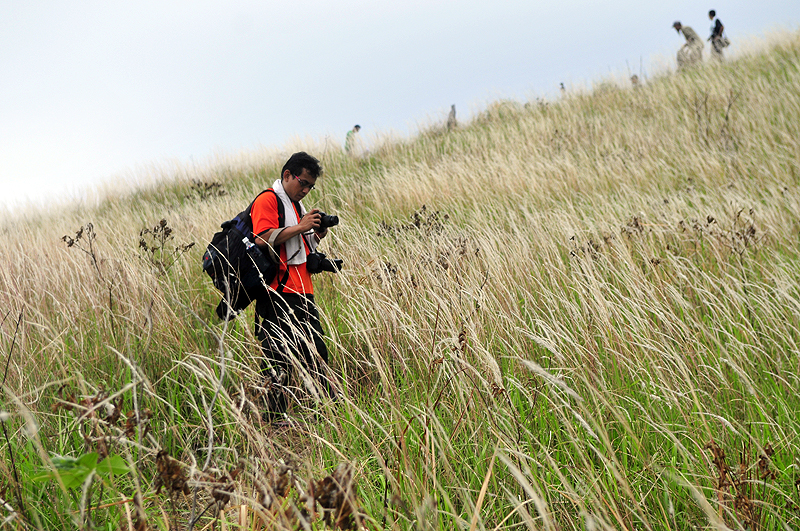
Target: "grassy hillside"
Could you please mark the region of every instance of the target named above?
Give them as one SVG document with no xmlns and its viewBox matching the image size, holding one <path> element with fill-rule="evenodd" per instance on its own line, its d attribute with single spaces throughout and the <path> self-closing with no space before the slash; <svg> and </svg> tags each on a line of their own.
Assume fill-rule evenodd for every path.
<svg viewBox="0 0 800 531">
<path fill-rule="evenodd" d="M 322 404 L 303 392 L 289 412 L 289 428 L 262 424 L 259 410 L 262 393 L 252 308 L 227 325 L 214 317 L 218 295 L 200 269 L 200 256 L 214 231 L 275 179 L 288 153 L 254 153 L 199 169 L 180 169 L 176 181 L 109 198 L 96 207 L 33 213 L 3 224 L 0 279 L 2 398 L 0 402 L 0 521 L 14 529 L 314 529 L 361 524 L 368 529 L 788 529 L 800 526 L 800 259 L 800 34 L 790 34 L 760 52 L 675 75 L 662 75 L 634 89 L 601 83 L 591 93 L 566 95 L 556 102 L 497 102 L 472 122 L 450 132 L 432 128 L 407 141 L 387 143 L 366 158 L 347 158 L 336 145 L 298 145 L 321 158 L 326 172 L 307 202 L 342 217 L 323 250 L 346 261 L 342 273 L 316 277 L 315 286 L 342 401 Z"/>
</svg>

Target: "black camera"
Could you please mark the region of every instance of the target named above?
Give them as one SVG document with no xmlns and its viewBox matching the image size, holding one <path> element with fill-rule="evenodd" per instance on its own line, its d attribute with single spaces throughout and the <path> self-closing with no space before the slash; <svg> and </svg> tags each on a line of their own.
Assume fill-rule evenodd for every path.
<svg viewBox="0 0 800 531">
<path fill-rule="evenodd" d="M 339 217 L 335 215 L 329 215 L 319 210 L 320 217 L 321 215 L 320 222 L 320 229 L 323 229 L 335 226 L 339 224 Z"/>
<path fill-rule="evenodd" d="M 340 259 L 333 259 L 327 258 L 325 254 L 318 252 L 308 254 L 306 264 L 308 273 L 313 274 L 325 271 L 335 273 L 341 270 L 344 262 Z"/>
</svg>

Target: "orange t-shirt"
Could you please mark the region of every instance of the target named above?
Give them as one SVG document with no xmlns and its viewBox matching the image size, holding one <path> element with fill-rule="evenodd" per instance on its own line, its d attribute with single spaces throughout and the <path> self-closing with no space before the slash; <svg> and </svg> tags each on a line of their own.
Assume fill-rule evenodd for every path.
<svg viewBox="0 0 800 531">
<path fill-rule="evenodd" d="M 313 295 L 313 285 L 305 263 L 298 265 L 286 265 L 287 260 L 285 246 L 280 244 L 280 259 L 279 270 L 271 284 L 272 288 L 277 290 L 279 281 L 284 278 L 288 267 L 289 275 L 284 288 L 284 292 Z M 253 231 L 255 235 L 279 227 L 279 219 L 277 202 L 278 198 L 274 193 L 262 193 L 255 201 L 251 210 L 251 216 L 253 223 Z M 304 237 L 303 244 L 307 255 L 310 251 Z M 298 220 L 302 216 L 295 210 Z"/>
</svg>

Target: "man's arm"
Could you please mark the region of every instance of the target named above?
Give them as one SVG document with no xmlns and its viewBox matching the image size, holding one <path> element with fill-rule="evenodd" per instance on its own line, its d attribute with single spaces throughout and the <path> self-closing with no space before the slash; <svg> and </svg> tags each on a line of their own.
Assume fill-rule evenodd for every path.
<svg viewBox="0 0 800 531">
<path fill-rule="evenodd" d="M 691 44 L 702 43 L 699 38 L 696 32 L 690 27 L 684 26 L 682 30 L 687 41 L 687 42 Z"/>
<path fill-rule="evenodd" d="M 712 37 L 717 38 L 721 37 L 724 30 L 724 26 L 723 25 L 719 19 L 718 18 L 715 22 L 715 25 L 714 32 L 712 36 Z"/>
<path fill-rule="evenodd" d="M 274 245 L 278 246 L 284 243 L 293 237 L 306 232 L 319 229 L 321 217 L 318 209 L 313 209 L 304 216 L 297 225 L 284 228 L 280 233 L 275 240 Z M 255 236 L 256 244 L 262 247 L 266 247 L 273 232 L 279 229 L 270 229 Z M 327 231 L 316 232 L 321 239 Z"/>
</svg>

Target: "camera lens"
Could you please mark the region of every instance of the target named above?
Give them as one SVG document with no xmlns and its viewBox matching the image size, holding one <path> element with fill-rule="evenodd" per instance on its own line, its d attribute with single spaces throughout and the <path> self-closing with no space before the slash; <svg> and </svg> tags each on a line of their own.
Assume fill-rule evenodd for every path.
<svg viewBox="0 0 800 531">
<path fill-rule="evenodd" d="M 320 222 L 320 228 L 326 228 L 335 226 L 339 224 L 339 220 L 338 216 L 334 215 L 328 215 L 323 212 L 320 212 L 321 219 Z"/>
<path fill-rule="evenodd" d="M 307 269 L 310 274 L 316 274 L 324 271 L 336 273 L 342 269 L 343 261 L 340 259 L 328 259 L 325 254 L 318 252 L 314 253 L 310 253 L 307 257 Z"/>
</svg>

